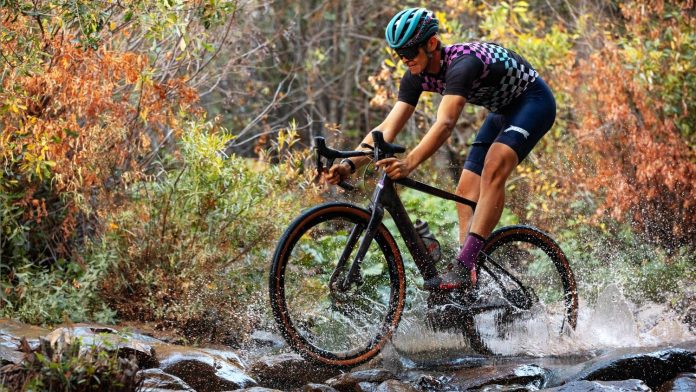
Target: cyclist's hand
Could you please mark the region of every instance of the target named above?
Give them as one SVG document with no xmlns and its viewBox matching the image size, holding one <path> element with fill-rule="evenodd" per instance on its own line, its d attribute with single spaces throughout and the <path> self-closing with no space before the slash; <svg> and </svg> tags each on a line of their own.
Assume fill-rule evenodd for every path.
<svg viewBox="0 0 696 392">
<path fill-rule="evenodd" d="M 411 172 L 414 168 L 411 168 L 406 159 L 398 159 L 393 157 L 380 160 L 375 165 L 383 169 L 390 178 L 395 180 L 407 177 Z"/>
<path fill-rule="evenodd" d="M 327 182 L 331 184 L 336 185 L 343 180 L 349 177 L 351 173 L 351 168 L 346 164 L 342 164 L 334 164 L 325 174 L 325 178 Z"/>
</svg>

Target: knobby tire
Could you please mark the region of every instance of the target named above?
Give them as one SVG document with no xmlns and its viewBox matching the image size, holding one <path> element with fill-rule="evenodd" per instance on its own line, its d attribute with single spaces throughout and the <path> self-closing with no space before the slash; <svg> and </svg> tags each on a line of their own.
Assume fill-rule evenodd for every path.
<svg viewBox="0 0 696 392">
<path fill-rule="evenodd" d="M 522 269 L 534 267 L 545 267 L 544 274 L 551 280 L 558 279 L 555 289 L 559 291 L 555 297 L 563 302 L 563 312 L 562 329 L 569 327 L 573 329 L 577 326 L 578 308 L 578 299 L 575 279 L 567 258 L 560 247 L 550 236 L 536 228 L 522 225 L 502 227 L 494 232 L 489 237 L 479 257 L 478 264 L 480 283 L 485 277 L 486 272 L 482 272 L 484 266 L 488 266 L 492 260 L 504 265 L 512 271 L 516 268 Z M 477 321 L 476 314 L 469 314 L 464 317 L 462 324 L 465 334 L 468 338 L 473 349 L 482 354 L 492 354 L 496 353 L 483 336 Z M 550 260 L 552 264 L 531 266 L 519 265 L 507 265 L 515 258 L 507 247 L 514 248 L 514 249 L 525 248 L 524 254 L 539 253 L 543 252 L 546 257 L 544 262 Z M 534 278 L 528 273 L 513 274 L 525 287 L 529 287 Z M 556 332 L 560 335 L 563 331 L 559 330 Z M 516 263 L 523 264 L 518 259 Z M 538 298 L 539 302 L 544 302 Z"/>
<path fill-rule="evenodd" d="M 322 365 L 343 368 L 350 368 L 365 362 L 377 355 L 396 330 L 404 308 L 405 294 L 405 279 L 403 261 L 394 238 L 382 223 L 378 228 L 362 270 L 366 282 L 344 293 L 332 294 L 329 283 L 331 277 L 342 273 L 335 274 L 335 265 L 347 240 L 342 242 L 347 233 L 357 227 L 366 227 L 371 216 L 369 211 L 347 203 L 328 203 L 310 209 L 294 220 L 282 236 L 274 254 L 269 281 L 270 300 L 274 317 L 281 332 L 292 347 L 304 357 Z M 354 324 L 365 324 L 364 328 L 374 335 L 361 342 L 359 336 L 350 336 L 350 329 Z M 319 336 L 325 329 L 329 335 L 347 331 L 346 342 L 333 343 L 331 339 Z M 354 259 L 350 256 L 346 263 L 349 268 Z M 373 327 L 369 325 L 373 320 L 380 325 Z M 311 309 L 315 304 L 322 309 Z M 351 254 L 355 254 L 360 241 Z M 335 242 L 336 252 L 331 247 Z"/>
</svg>

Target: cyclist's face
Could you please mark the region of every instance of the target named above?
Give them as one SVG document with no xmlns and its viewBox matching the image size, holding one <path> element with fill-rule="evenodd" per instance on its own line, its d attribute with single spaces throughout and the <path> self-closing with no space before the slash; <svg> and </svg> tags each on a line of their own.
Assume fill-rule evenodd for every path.
<svg viewBox="0 0 696 392">
<path fill-rule="evenodd" d="M 425 54 L 425 50 L 424 46 L 415 46 L 417 47 L 403 48 L 395 50 L 395 55 L 404 62 L 404 64 L 408 67 L 412 74 L 417 74 L 422 72 L 427 64 L 427 57 Z"/>
</svg>

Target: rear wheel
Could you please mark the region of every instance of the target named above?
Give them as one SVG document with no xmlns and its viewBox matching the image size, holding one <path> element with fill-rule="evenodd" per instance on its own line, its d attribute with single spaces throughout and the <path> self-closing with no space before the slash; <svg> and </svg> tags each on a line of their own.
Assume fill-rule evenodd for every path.
<svg viewBox="0 0 696 392">
<path fill-rule="evenodd" d="M 577 326 L 578 300 L 575 279 L 566 257 L 554 240 L 540 230 L 525 226 L 511 226 L 502 228 L 492 233 L 484 247 L 478 261 L 478 300 L 474 302 L 463 326 L 474 348 L 481 353 L 520 354 L 509 350 L 521 350 L 529 354 L 541 347 L 549 347 L 565 333 Z"/>
<path fill-rule="evenodd" d="M 352 205 L 341 203 L 333 203 L 313 208 L 296 219 L 286 231 L 276 249 L 270 275 L 269 288 L 273 313 L 279 327 L 289 344 L 305 357 L 325 365 L 340 367 L 353 367 L 374 357 L 391 337 L 399 322 L 404 305 L 405 281 L 403 263 L 395 241 L 384 225 L 379 226 L 361 265 L 357 282 L 346 288 L 339 287 L 354 259 L 370 218 L 369 212 Z"/>
</svg>

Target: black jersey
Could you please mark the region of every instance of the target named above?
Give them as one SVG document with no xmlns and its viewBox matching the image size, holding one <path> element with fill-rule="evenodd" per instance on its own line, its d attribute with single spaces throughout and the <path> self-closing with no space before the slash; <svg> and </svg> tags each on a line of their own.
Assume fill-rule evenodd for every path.
<svg viewBox="0 0 696 392">
<path fill-rule="evenodd" d="M 452 45 L 443 47 L 441 54 L 442 63 L 440 72 L 436 75 L 425 73 L 414 75 L 407 71 L 402 79 L 398 96 L 399 100 L 415 106 L 422 91 L 438 92 L 443 95 L 459 95 L 465 97 L 469 103 L 485 107 L 494 113 L 504 107 L 525 91 L 530 84 L 536 80 L 538 74 L 524 58 L 516 53 L 497 44 L 489 43 L 472 42 Z"/>
</svg>

